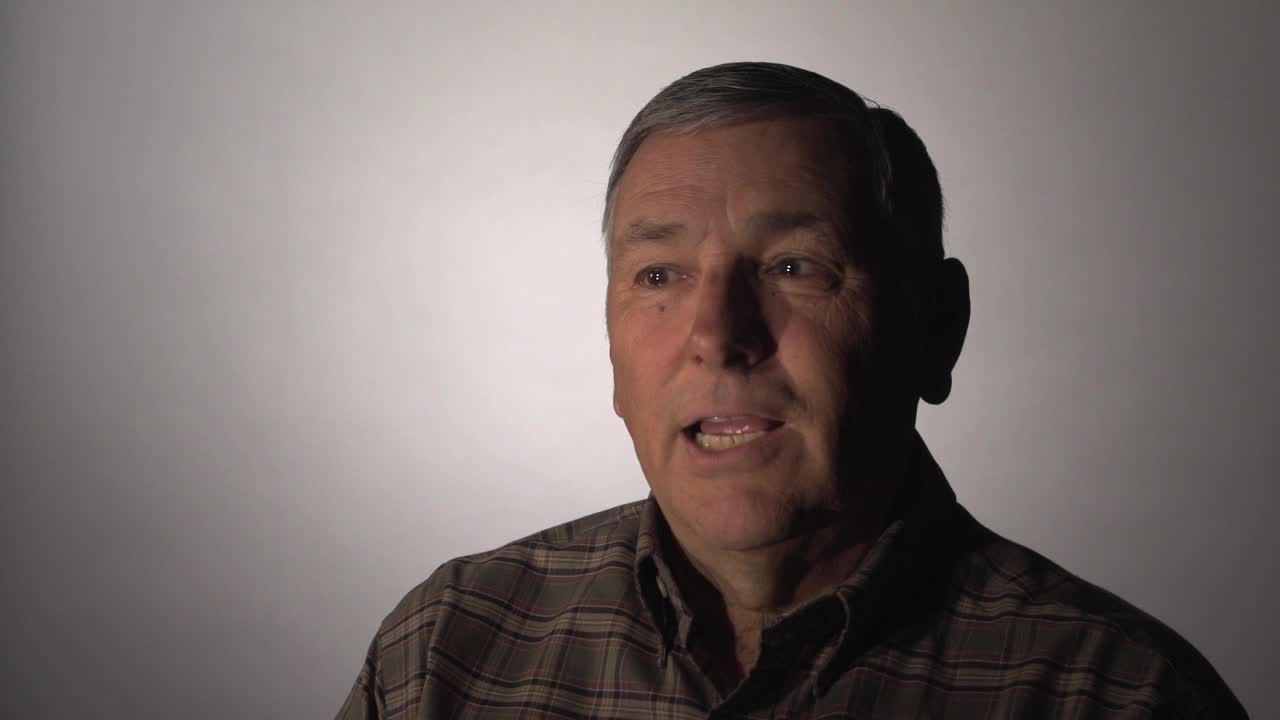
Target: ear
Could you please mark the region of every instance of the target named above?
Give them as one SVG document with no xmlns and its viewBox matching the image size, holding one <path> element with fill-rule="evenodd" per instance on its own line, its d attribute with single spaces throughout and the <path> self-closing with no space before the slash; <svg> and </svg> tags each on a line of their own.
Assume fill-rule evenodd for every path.
<svg viewBox="0 0 1280 720">
<path fill-rule="evenodd" d="M 952 372 L 960 354 L 967 332 L 971 311 L 967 271 L 958 259 L 948 257 L 934 267 L 934 277 L 928 279 L 931 290 L 922 316 L 923 348 L 920 383 L 920 398 L 926 402 L 937 405 L 946 400 L 952 388 Z"/>
</svg>

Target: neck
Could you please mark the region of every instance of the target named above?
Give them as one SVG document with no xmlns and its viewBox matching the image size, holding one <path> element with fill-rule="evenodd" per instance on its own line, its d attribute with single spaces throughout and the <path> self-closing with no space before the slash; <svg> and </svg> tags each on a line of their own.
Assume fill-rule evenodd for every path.
<svg viewBox="0 0 1280 720">
<path fill-rule="evenodd" d="M 673 534 L 681 552 L 673 553 L 673 571 L 692 603 L 697 604 L 697 598 L 714 595 L 730 616 L 771 618 L 782 614 L 835 587 L 856 570 L 878 533 L 867 533 L 860 539 L 835 527 L 828 527 L 811 534 L 766 547 L 743 551 L 714 549 L 700 546 L 695 539 L 684 540 L 673 527 Z"/>
<path fill-rule="evenodd" d="M 706 651 L 707 664 L 703 667 L 722 693 L 728 693 L 746 676 L 758 659 L 763 630 L 788 611 L 836 587 L 858 568 L 874 540 L 857 540 L 833 527 L 796 539 L 753 551 L 709 551 L 694 542 L 684 542 L 673 527 L 669 565 L 684 597 L 698 619 L 698 640 Z"/>
</svg>

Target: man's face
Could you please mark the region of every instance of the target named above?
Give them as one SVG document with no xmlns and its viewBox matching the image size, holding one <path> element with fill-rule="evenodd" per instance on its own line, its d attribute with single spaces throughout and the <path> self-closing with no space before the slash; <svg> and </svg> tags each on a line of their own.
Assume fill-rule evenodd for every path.
<svg viewBox="0 0 1280 720">
<path fill-rule="evenodd" d="M 747 550 L 792 538 L 831 518 L 859 492 L 852 468 L 867 465 L 858 455 L 874 455 L 877 422 L 902 424 L 883 401 L 885 379 L 871 353 L 876 324 L 872 275 L 861 258 L 866 224 L 849 212 L 850 177 L 821 120 L 792 118 L 753 121 L 684 134 L 658 134 L 646 139 L 631 161 L 617 189 L 612 223 L 607 312 L 617 411 L 632 436 L 641 466 L 667 519 L 679 537 L 717 548 Z"/>
</svg>

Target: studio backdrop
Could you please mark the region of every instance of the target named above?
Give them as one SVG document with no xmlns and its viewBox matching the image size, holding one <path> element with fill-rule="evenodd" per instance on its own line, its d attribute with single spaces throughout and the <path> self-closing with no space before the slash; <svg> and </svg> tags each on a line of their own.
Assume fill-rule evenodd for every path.
<svg viewBox="0 0 1280 720">
<path fill-rule="evenodd" d="M 947 200 L 946 249 L 970 268 L 974 319 L 949 402 L 923 410 L 919 426 L 963 503 L 983 522 L 1153 613 L 1201 649 L 1256 718 L 1280 716 L 1268 659 L 1280 640 L 1277 603 L 1277 269 L 1277 11 L 1268 3 L 178 3 L 6 2 L 0 12 L 0 414 L 5 637 L 0 715 L 8 717 L 328 718 L 346 695 L 381 617 L 440 563 L 647 494 L 627 433 L 612 412 L 599 221 L 609 157 L 629 119 L 661 86 L 698 67 L 733 60 L 775 60 L 818 71 L 905 115 L 933 152 Z"/>
</svg>

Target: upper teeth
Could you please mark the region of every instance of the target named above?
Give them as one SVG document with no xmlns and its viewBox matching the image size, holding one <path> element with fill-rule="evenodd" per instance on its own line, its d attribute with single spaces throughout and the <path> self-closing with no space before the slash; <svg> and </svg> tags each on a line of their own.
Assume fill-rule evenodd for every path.
<svg viewBox="0 0 1280 720">
<path fill-rule="evenodd" d="M 695 440 L 700 447 L 710 450 L 724 450 L 747 443 L 763 435 L 765 431 L 758 431 L 724 435 L 703 433 L 699 431 L 695 435 Z"/>
</svg>

